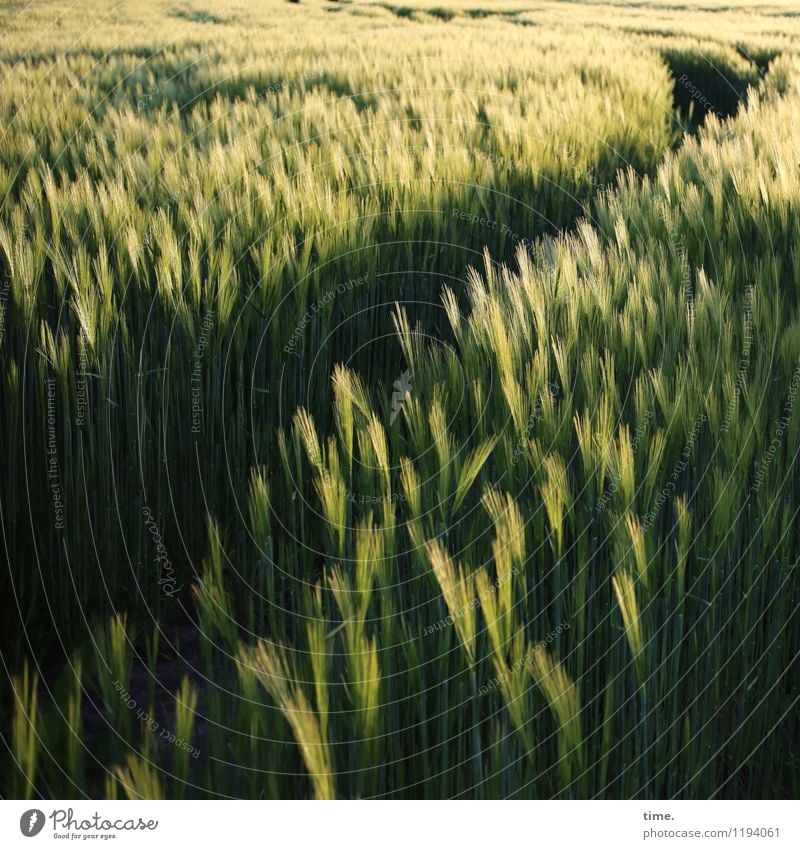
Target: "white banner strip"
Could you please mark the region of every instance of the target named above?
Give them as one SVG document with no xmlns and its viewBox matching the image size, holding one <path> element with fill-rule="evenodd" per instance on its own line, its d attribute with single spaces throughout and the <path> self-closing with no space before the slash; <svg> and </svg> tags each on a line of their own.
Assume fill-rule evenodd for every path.
<svg viewBox="0 0 800 849">
<path fill-rule="evenodd" d="M 0 806 L 0 846 L 31 846 L 55 840 L 113 842 L 115 846 L 188 847 L 221 846 L 233 848 L 252 846 L 333 849 L 435 847 L 473 849 L 477 847 L 554 847 L 598 849 L 648 846 L 721 847 L 800 847 L 800 803 L 793 801 L 693 801 L 671 802 L 607 801 L 435 801 L 317 802 L 285 801 L 195 801 L 173 802 L 1 801 Z"/>
</svg>

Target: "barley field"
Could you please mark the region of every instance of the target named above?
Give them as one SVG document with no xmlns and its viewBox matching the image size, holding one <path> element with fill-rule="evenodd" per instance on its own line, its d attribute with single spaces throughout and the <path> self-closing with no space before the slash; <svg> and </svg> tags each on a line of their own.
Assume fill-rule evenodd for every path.
<svg viewBox="0 0 800 849">
<path fill-rule="evenodd" d="M 790 0 L 704 0 L 698 3 L 528 0 L 253 0 L 0 2 L 0 520 L 1 796 L 16 799 L 145 798 L 790 799 L 800 794 L 800 231 L 800 17 Z"/>
</svg>

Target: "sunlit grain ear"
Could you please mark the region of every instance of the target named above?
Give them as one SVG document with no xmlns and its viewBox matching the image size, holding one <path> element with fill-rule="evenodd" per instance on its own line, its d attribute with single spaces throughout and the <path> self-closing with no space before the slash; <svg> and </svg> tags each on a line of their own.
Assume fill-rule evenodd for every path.
<svg viewBox="0 0 800 849">
<path fill-rule="evenodd" d="M 337 364 L 334 370 L 332 378 L 336 399 L 341 399 L 341 403 L 349 402 L 358 412 L 368 419 L 373 415 L 372 407 L 368 392 L 361 378 L 351 370 Z"/>
<path fill-rule="evenodd" d="M 624 627 L 626 637 L 634 663 L 637 678 L 640 687 L 644 687 L 645 681 L 645 667 L 643 653 L 644 646 L 642 622 L 634 582 L 629 572 L 621 568 L 611 579 Z"/>
<path fill-rule="evenodd" d="M 190 750 L 195 724 L 198 699 L 198 690 L 184 675 L 179 691 L 175 694 L 175 749 L 173 755 L 173 772 L 176 782 L 175 796 L 182 797 L 184 793 L 184 785 L 188 778 L 190 759 Z"/>
<path fill-rule="evenodd" d="M 556 720 L 559 730 L 559 750 L 560 754 L 559 767 L 564 785 L 568 787 L 572 780 L 581 776 L 586 765 L 579 693 L 563 666 L 552 658 L 548 651 L 540 646 L 535 646 L 530 660 L 529 667 L 535 681 L 545 698 Z"/>
<path fill-rule="evenodd" d="M 463 345 L 462 326 L 462 317 L 455 292 L 448 286 L 443 288 L 442 301 L 452 330 L 457 343 Z"/>
<path fill-rule="evenodd" d="M 445 601 L 449 615 L 458 634 L 470 665 L 474 664 L 475 658 L 476 619 L 475 612 L 475 575 L 467 568 L 462 567 L 457 569 L 450 556 L 438 541 L 429 541 L 426 545 L 426 551 L 429 562 Z"/>
<path fill-rule="evenodd" d="M 268 478 L 266 469 L 254 469 L 251 473 L 248 502 L 248 507 L 251 531 L 257 544 L 267 558 L 271 559 L 273 554 L 272 547 L 273 543 L 271 523 L 272 519 L 272 509 Z"/>
<path fill-rule="evenodd" d="M 466 459 L 461 467 L 456 484 L 453 505 L 453 513 L 457 512 L 466 497 L 469 490 L 492 452 L 497 441 L 495 437 L 485 441 L 475 448 Z"/>
<path fill-rule="evenodd" d="M 319 717 L 312 707 L 301 684 L 297 682 L 286 651 L 283 647 L 266 641 L 262 641 L 250 649 L 243 649 L 238 662 L 250 667 L 273 699 L 291 728 L 313 785 L 316 799 L 335 799 L 333 766 L 331 752 L 326 739 L 323 735 Z"/>
<path fill-rule="evenodd" d="M 559 558 L 563 550 L 564 528 L 567 509 L 570 504 L 570 491 L 566 468 L 562 458 L 557 455 L 550 455 L 543 460 L 546 476 L 546 480 L 540 487 L 541 496 L 546 510 L 555 544 L 555 549 Z"/>
<path fill-rule="evenodd" d="M 296 413 L 294 419 L 294 425 L 296 437 L 303 445 L 309 460 L 314 467 L 319 471 L 323 470 L 323 454 L 317 434 L 313 418 L 306 410 L 301 408 Z"/>
<path fill-rule="evenodd" d="M 165 798 L 163 785 L 156 767 L 143 757 L 131 753 L 126 759 L 125 766 L 116 766 L 113 771 L 116 779 L 129 800 L 159 800 Z"/>
<path fill-rule="evenodd" d="M 416 518 L 421 515 L 422 507 L 420 480 L 418 474 L 410 460 L 406 457 L 402 457 L 400 477 L 403 493 L 409 508 L 409 513 L 411 518 Z"/>
<path fill-rule="evenodd" d="M 382 495 L 391 501 L 391 475 L 388 446 L 386 438 L 386 433 L 381 423 L 376 416 L 373 415 L 368 426 L 367 430 L 374 454 L 377 465 L 377 470 L 383 482 L 383 490 Z"/>
<path fill-rule="evenodd" d="M 39 736 L 37 732 L 38 718 L 38 676 L 36 672 L 32 673 L 26 660 L 21 674 L 11 683 L 14 700 L 14 710 L 12 724 L 12 745 L 16 767 L 13 772 L 13 782 L 17 799 L 32 799 L 36 785 L 37 762 L 39 757 Z"/>
<path fill-rule="evenodd" d="M 343 557 L 347 530 L 347 488 L 341 474 L 338 451 L 335 442 L 332 437 L 328 444 L 328 468 L 323 468 L 320 475 L 315 481 L 315 487 L 319 496 L 326 525 L 326 530 L 332 541 L 333 547 L 337 557 Z"/>
</svg>

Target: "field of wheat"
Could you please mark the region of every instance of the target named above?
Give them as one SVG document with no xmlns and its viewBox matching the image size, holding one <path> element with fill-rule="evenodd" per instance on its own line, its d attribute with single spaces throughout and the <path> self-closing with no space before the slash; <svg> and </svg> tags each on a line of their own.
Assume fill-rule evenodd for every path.
<svg viewBox="0 0 800 849">
<path fill-rule="evenodd" d="M 706 0 L 699 4 L 482 0 L 359 0 L 18 3 L 0 2 L 0 527 L 2 796 L 14 798 L 785 798 L 800 795 L 800 61 L 800 19 L 789 0 Z"/>
</svg>

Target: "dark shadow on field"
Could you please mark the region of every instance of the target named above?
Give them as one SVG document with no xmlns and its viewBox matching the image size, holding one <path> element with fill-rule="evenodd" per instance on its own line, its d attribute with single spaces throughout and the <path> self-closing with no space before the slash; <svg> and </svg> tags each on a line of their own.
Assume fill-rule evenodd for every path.
<svg viewBox="0 0 800 849">
<path fill-rule="evenodd" d="M 168 10 L 168 16 L 200 24 L 217 24 L 228 23 L 229 21 L 218 16 L 206 10 L 194 9 L 185 9 L 179 7 Z"/>
<path fill-rule="evenodd" d="M 493 17 L 523 26 L 533 25 L 532 21 L 518 18 L 521 15 L 535 10 L 533 9 L 518 9 L 506 10 L 498 8 L 487 8 L 475 7 L 463 9 L 435 6 L 426 8 L 420 7 L 410 7 L 385 3 L 377 3 L 373 6 L 386 10 L 399 18 L 418 22 L 427 20 L 428 16 L 447 22 L 457 18 L 476 20 L 482 20 Z"/>
<path fill-rule="evenodd" d="M 735 52 L 722 52 L 712 55 L 705 55 L 701 50 L 667 47 L 660 52 L 674 80 L 673 95 L 674 105 L 684 132 L 695 133 L 711 113 L 723 120 L 735 116 L 741 107 L 746 106 L 750 91 L 759 85 L 778 51 L 758 52 L 753 56 L 742 46 Z"/>
</svg>

